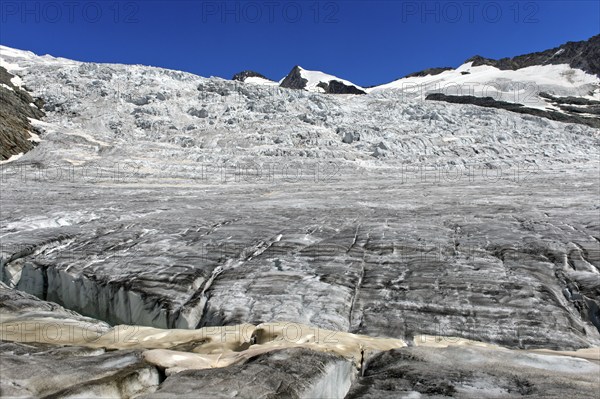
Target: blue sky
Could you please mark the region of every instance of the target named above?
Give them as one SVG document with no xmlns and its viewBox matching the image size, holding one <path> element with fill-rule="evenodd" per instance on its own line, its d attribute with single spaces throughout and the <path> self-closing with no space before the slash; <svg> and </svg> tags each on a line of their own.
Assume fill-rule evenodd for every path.
<svg viewBox="0 0 600 399">
<path fill-rule="evenodd" d="M 1 0 L 0 5 L 0 44 L 83 61 L 153 65 L 192 72 L 204 76 L 220 76 L 229 79 L 234 73 L 247 69 L 255 70 L 273 79 L 281 79 L 295 65 L 327 72 L 365 86 L 386 83 L 414 71 L 437 66 L 456 66 L 475 54 L 496 58 L 516 55 L 555 47 L 567 41 L 584 40 L 600 32 L 600 1 L 393 1 L 225 1 L 126 1 L 17 1 Z"/>
</svg>

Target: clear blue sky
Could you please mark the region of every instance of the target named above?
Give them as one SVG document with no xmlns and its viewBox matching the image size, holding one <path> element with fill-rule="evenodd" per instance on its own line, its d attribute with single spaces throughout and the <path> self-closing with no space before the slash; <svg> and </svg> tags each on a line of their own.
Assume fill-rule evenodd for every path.
<svg viewBox="0 0 600 399">
<path fill-rule="evenodd" d="M 234 73 L 247 69 L 258 71 L 273 79 L 280 79 L 295 65 L 327 72 L 365 86 L 388 82 L 414 71 L 437 66 L 458 66 L 466 59 L 476 54 L 494 58 L 516 55 L 555 47 L 567 41 L 583 40 L 600 33 L 600 1 L 475 1 L 471 0 L 445 1 L 268 1 L 115 1 L 109 0 L 87 1 L 19 1 L 0 0 L 0 43 L 12 47 L 85 61 L 143 64 L 188 71 L 204 76 L 220 76 L 229 79 Z"/>
</svg>

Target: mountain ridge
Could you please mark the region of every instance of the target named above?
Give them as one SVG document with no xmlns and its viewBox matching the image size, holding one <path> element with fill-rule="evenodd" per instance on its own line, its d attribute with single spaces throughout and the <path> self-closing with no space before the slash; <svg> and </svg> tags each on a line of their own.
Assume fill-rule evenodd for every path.
<svg viewBox="0 0 600 399">
<path fill-rule="evenodd" d="M 471 62 L 473 67 L 487 65 L 503 70 L 517 70 L 536 65 L 554 65 L 567 64 L 573 68 L 582 70 L 587 73 L 600 77 L 600 34 L 583 41 L 569 41 L 550 49 L 515 56 L 496 59 L 475 55 L 464 61 L 462 65 Z M 303 69 L 297 65 L 280 81 L 280 87 L 303 89 L 299 71 Z M 445 66 L 446 67 L 431 67 L 405 75 L 393 81 L 414 77 L 434 76 L 450 70 L 456 70 L 457 68 Z M 355 86 L 360 89 L 356 92 L 345 88 L 337 89 L 324 89 L 324 92 L 331 94 L 364 94 L 365 90 L 361 88 L 371 89 L 386 85 L 386 83 L 370 86 L 360 86 L 353 83 L 345 86 Z M 260 73 L 252 71 L 244 71 L 234 75 L 232 79 L 244 82 L 247 77 L 255 76 L 270 80 Z"/>
</svg>

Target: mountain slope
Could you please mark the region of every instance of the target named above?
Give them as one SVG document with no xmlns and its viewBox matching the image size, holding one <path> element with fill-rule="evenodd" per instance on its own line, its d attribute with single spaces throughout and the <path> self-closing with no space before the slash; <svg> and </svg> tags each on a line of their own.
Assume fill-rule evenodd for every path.
<svg viewBox="0 0 600 399">
<path fill-rule="evenodd" d="M 0 66 L 0 162 L 8 160 L 12 157 L 16 157 L 32 149 L 39 139 L 35 133 L 35 129 L 30 123 L 29 118 L 36 119 L 41 119 L 45 114 L 40 109 L 44 102 L 40 100 L 34 100 L 26 90 L 18 85 L 19 78 L 9 73 L 5 68 Z"/>
<path fill-rule="evenodd" d="M 566 43 L 556 48 L 515 57 L 496 60 L 476 56 L 471 58 L 458 68 L 431 68 L 410 74 L 400 79 L 386 84 L 364 88 L 353 83 L 319 71 L 308 71 L 296 65 L 287 76 L 280 81 L 279 87 L 329 94 L 362 94 L 389 91 L 396 91 L 404 97 L 476 105 L 504 109 L 523 114 L 529 114 L 566 122 L 583 124 L 594 127 L 600 127 L 600 34 L 585 41 Z M 245 71 L 234 76 L 234 80 L 251 83 L 275 86 L 276 83 L 255 72 Z"/>
<path fill-rule="evenodd" d="M 366 94 L 366 92 L 360 87 L 351 82 L 339 78 L 319 71 L 311 71 L 303 69 L 299 66 L 295 66 L 285 78 L 281 81 L 280 86 L 284 88 L 301 89 L 308 91 L 335 94 Z"/>
<path fill-rule="evenodd" d="M 589 39 L 584 41 L 574 42 L 568 42 L 558 47 L 539 52 L 532 53 L 509 58 L 504 58 L 497 60 L 482 57 L 478 55 L 467 60 L 466 62 L 473 62 L 472 66 L 489 65 L 502 70 L 515 70 L 536 65 L 552 65 L 567 64 L 573 68 L 582 70 L 587 73 L 600 77 L 600 35 L 596 35 Z"/>
<path fill-rule="evenodd" d="M 585 124 L 595 127 L 600 126 L 599 106 L 600 96 L 600 77 L 598 66 L 600 55 L 600 34 L 586 41 L 578 42 L 570 42 L 556 48 L 544 51 L 495 61 L 477 56 L 468 60 L 458 68 L 433 68 L 412 74 L 392 82 L 367 89 L 369 93 L 389 91 L 396 91 L 407 97 L 467 104 L 482 105 L 537 115 L 551 119 Z"/>
</svg>

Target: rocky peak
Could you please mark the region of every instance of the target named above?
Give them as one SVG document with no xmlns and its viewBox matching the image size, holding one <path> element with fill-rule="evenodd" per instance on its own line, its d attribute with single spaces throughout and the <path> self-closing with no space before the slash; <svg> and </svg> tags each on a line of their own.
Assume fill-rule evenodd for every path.
<svg viewBox="0 0 600 399">
<path fill-rule="evenodd" d="M 280 87 L 286 88 L 299 89 L 304 89 L 309 81 L 301 76 L 302 68 L 296 64 L 280 84 Z"/>
</svg>

